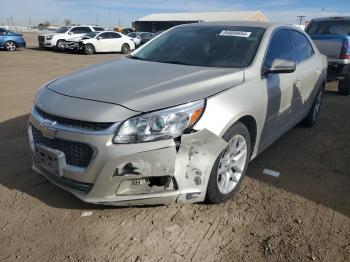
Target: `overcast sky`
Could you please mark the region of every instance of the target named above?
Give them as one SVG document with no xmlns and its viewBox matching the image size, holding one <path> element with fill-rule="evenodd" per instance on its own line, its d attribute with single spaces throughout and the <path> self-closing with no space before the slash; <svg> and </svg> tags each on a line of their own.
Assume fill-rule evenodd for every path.
<svg viewBox="0 0 350 262">
<path fill-rule="evenodd" d="M 305 15 L 309 19 L 323 15 L 350 15 L 350 0 L 260 0 L 243 0 L 239 1 L 231 0 L 145 0 L 18 0 L 12 1 L 4 0 L 0 0 L 0 25 L 4 25 L 9 21 L 17 25 L 26 25 L 30 22 L 35 25 L 46 20 L 56 24 L 62 24 L 64 19 L 68 18 L 74 23 L 93 23 L 108 26 L 111 21 L 111 26 L 116 26 L 120 23 L 123 26 L 130 26 L 131 22 L 141 17 L 152 13 L 175 12 L 227 11 L 246 10 L 260 10 L 267 16 L 270 21 L 290 23 L 297 23 L 297 15 Z"/>
</svg>

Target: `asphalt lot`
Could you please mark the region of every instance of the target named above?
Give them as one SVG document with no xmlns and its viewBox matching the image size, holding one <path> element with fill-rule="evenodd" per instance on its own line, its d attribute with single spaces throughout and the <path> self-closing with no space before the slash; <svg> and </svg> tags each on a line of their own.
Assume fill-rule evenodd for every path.
<svg viewBox="0 0 350 262">
<path fill-rule="evenodd" d="M 115 208 L 85 204 L 68 193 L 54 186 L 31 170 L 31 160 L 27 138 L 26 124 L 36 91 L 46 81 L 92 64 L 123 57 L 119 54 L 101 54 L 89 56 L 76 54 L 65 54 L 40 50 L 36 47 L 35 34 L 24 34 L 29 47 L 12 53 L 0 51 L 0 247 L 0 261 L 292 261 L 350 261 L 350 97 L 337 96 L 334 92 L 327 90 L 319 121 L 315 127 L 309 129 L 300 127 L 294 128 L 251 163 L 241 188 L 233 200 L 221 205 L 178 205 L 131 208 Z M 282 173 L 279 178 L 268 177 L 261 173 L 266 167 Z M 84 211 L 92 211 L 92 216 L 80 217 Z M 333 91 L 337 87 L 333 83 L 326 88 Z"/>
</svg>

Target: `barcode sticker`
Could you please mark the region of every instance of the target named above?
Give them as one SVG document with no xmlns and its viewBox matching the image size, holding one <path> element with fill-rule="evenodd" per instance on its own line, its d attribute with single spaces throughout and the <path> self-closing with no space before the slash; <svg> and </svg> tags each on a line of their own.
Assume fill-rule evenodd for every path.
<svg viewBox="0 0 350 262">
<path fill-rule="evenodd" d="M 250 36 L 251 34 L 251 32 L 240 31 L 224 30 L 218 35 L 222 36 L 226 36 L 239 37 L 244 37 L 246 38 Z"/>
</svg>

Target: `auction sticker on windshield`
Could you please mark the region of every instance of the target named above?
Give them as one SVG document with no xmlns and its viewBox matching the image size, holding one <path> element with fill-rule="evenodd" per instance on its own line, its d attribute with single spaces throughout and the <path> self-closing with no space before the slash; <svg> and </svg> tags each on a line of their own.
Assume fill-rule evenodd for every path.
<svg viewBox="0 0 350 262">
<path fill-rule="evenodd" d="M 222 36 L 226 36 L 241 37 L 246 37 L 246 38 L 250 36 L 251 34 L 251 32 L 240 31 L 224 30 L 218 35 Z"/>
</svg>

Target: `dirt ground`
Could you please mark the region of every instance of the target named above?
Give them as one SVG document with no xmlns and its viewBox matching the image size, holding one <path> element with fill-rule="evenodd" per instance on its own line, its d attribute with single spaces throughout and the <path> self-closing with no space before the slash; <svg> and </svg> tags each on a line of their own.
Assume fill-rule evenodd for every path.
<svg viewBox="0 0 350 262">
<path fill-rule="evenodd" d="M 26 124 L 36 90 L 46 81 L 88 65 L 119 57 L 119 53 L 89 56 L 37 50 L 35 35 L 25 34 L 29 47 L 13 53 L 0 51 L 0 241 L 0 261 L 332 261 L 350 261 L 350 98 L 338 96 L 333 92 L 327 92 L 319 121 L 315 127 L 309 129 L 298 127 L 294 128 L 251 163 L 241 188 L 233 200 L 221 205 L 209 205 L 203 204 L 129 208 L 117 208 L 85 204 L 70 194 L 54 186 L 31 170 L 31 160 L 27 138 Z M 264 167 L 281 172 L 279 179 L 262 174 Z M 92 211 L 92 216 L 80 217 L 84 211 Z"/>
</svg>

